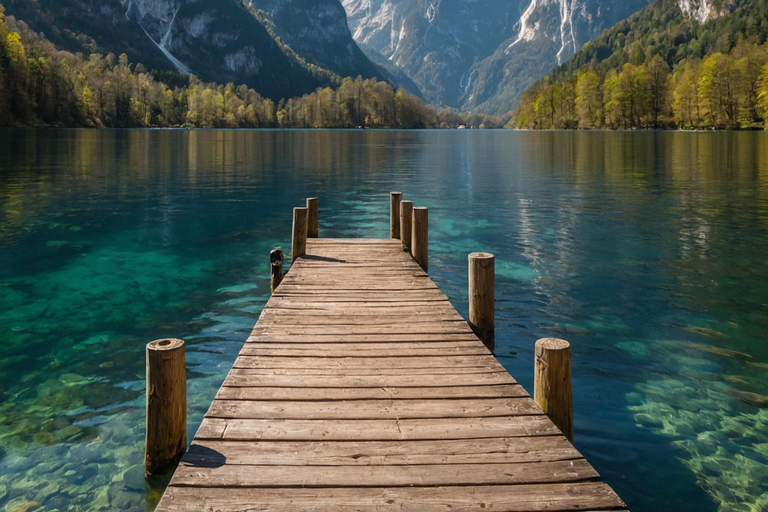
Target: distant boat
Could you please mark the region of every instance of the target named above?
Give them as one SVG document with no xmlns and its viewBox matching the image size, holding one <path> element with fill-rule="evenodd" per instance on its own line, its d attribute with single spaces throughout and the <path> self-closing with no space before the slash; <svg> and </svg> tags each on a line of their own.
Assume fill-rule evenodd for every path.
<svg viewBox="0 0 768 512">
<path fill-rule="evenodd" d="M 460 124 L 457 129 L 467 129 L 467 125 L 465 124 Z"/>
</svg>

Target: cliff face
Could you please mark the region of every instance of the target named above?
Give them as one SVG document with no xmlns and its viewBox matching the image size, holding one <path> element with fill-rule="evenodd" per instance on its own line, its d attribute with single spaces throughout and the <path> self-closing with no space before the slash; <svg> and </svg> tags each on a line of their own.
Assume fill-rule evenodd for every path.
<svg viewBox="0 0 768 512">
<path fill-rule="evenodd" d="M 343 77 L 347 76 L 382 77 L 382 73 L 365 55 L 352 38 L 347 22 L 346 12 L 338 0 L 247 0 L 249 5 L 262 13 L 272 26 L 278 37 L 309 62 L 332 71 Z"/>
<path fill-rule="evenodd" d="M 521 93 L 532 83 L 566 60 L 584 44 L 605 29 L 648 4 L 649 0 L 515 0 L 501 2 L 494 0 L 343 0 L 353 37 L 366 51 L 378 53 L 402 70 L 417 83 L 429 101 L 459 108 L 501 112 L 515 107 Z"/>
<path fill-rule="evenodd" d="M 29 23 L 33 30 L 41 31 L 55 43 L 69 50 L 126 53 L 131 61 L 145 63 L 149 68 L 172 69 L 184 74 L 194 74 L 206 81 L 245 83 L 267 96 L 275 98 L 300 95 L 332 82 L 338 76 L 381 77 L 376 66 L 367 59 L 351 38 L 343 9 L 337 0 L 90 0 L 5 0 L 7 12 Z"/>
</svg>

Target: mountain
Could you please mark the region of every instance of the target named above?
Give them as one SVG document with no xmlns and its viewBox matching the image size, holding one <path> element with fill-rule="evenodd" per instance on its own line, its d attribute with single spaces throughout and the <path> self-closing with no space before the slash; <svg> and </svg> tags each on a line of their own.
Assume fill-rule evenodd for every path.
<svg viewBox="0 0 768 512">
<path fill-rule="evenodd" d="M 705 128 L 754 128 L 764 126 L 768 109 L 768 0 L 655 0 L 652 4 L 614 26 L 586 45 L 564 64 L 526 91 L 515 116 L 517 127 L 546 128 L 580 127 L 585 128 L 643 128 L 666 127 Z"/>
<path fill-rule="evenodd" d="M 151 68 L 195 75 L 205 81 L 245 83 L 264 95 L 275 99 L 303 94 L 325 85 L 338 84 L 342 76 L 385 77 L 351 39 L 343 7 L 335 0 L 5 0 L 7 14 L 26 21 L 34 31 L 41 32 L 56 45 L 69 51 L 126 53 L 130 61 L 142 63 Z"/>
<path fill-rule="evenodd" d="M 522 92 L 554 67 L 564 62 L 585 43 L 609 27 L 647 5 L 649 0 L 451 0 L 343 0 L 353 37 L 365 52 L 387 60 L 400 69 L 416 83 L 427 100 L 435 104 L 494 113 L 504 112 L 515 107 Z"/>
</svg>

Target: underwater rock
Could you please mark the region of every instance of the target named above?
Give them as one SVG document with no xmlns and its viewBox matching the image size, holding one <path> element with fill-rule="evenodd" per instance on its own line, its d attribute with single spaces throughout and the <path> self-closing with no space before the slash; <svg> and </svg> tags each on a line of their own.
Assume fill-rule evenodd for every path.
<svg viewBox="0 0 768 512">
<path fill-rule="evenodd" d="M 625 341 L 627 342 L 620 342 L 616 344 L 616 347 L 623 352 L 634 358 L 640 359 L 648 356 L 649 352 L 648 348 L 645 343 L 641 342 Z"/>
<path fill-rule="evenodd" d="M 683 327 L 682 330 L 692 333 L 715 339 L 727 339 L 731 337 L 721 332 L 713 329 L 689 325 Z"/>
<path fill-rule="evenodd" d="M 21 503 L 10 508 L 10 512 L 31 512 L 40 508 L 41 504 L 35 501 L 26 501 Z"/>
<path fill-rule="evenodd" d="M 750 360 L 754 358 L 749 354 L 730 349 L 701 344 L 691 343 L 685 345 L 687 348 L 707 352 L 725 357 L 746 360 Z"/>
<path fill-rule="evenodd" d="M 123 474 L 123 482 L 128 489 L 139 491 L 143 491 L 145 488 L 145 468 L 141 465 L 135 465 L 127 469 Z"/>
<path fill-rule="evenodd" d="M 768 408 L 768 396 L 766 396 L 755 393 L 731 389 L 727 389 L 723 391 L 728 395 L 750 405 L 760 408 Z"/>
<path fill-rule="evenodd" d="M 2 504 L 8 494 L 8 489 L 6 485 L 2 483 L 0 483 L 0 504 Z"/>
</svg>

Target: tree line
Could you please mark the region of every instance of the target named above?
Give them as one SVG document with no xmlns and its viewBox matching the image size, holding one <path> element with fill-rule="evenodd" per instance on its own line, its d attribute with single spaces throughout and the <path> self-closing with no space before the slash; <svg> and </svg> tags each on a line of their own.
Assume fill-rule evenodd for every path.
<svg viewBox="0 0 768 512">
<path fill-rule="evenodd" d="M 515 114 L 513 122 L 518 128 L 541 129 L 600 129 L 667 128 L 696 129 L 743 129 L 764 128 L 768 113 L 768 46 L 742 42 L 729 53 L 716 52 L 703 59 L 689 58 L 671 69 L 660 55 L 640 64 L 626 63 L 620 67 L 606 71 L 597 66 L 586 66 L 574 76 L 561 81 L 543 80 L 526 92 Z"/>
<path fill-rule="evenodd" d="M 305 96 L 275 101 L 244 85 L 207 83 L 171 72 L 150 72 L 141 64 L 130 64 L 126 56 L 73 53 L 57 49 L 52 43 L 30 29 L 24 22 L 5 15 L 0 3 L 0 125 L 40 125 L 106 127 L 303 128 L 454 128 L 460 125 L 476 128 L 501 128 L 510 119 L 434 108 L 402 89 L 395 90 L 390 84 L 373 79 L 345 78 L 337 88 L 323 88 Z"/>
</svg>

